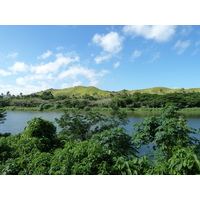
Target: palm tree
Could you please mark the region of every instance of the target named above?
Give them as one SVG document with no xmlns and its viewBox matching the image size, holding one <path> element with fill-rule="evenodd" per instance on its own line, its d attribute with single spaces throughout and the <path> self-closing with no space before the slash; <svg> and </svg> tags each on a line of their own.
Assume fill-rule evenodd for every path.
<svg viewBox="0 0 200 200">
<path fill-rule="evenodd" d="M 7 91 L 7 96 L 10 96 L 10 91 Z"/>
</svg>

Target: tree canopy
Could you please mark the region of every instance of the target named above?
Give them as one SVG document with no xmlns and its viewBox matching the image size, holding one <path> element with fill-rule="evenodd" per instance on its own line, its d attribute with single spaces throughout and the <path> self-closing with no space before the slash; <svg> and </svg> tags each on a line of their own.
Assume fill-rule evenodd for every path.
<svg viewBox="0 0 200 200">
<path fill-rule="evenodd" d="M 56 128 L 52 122 L 39 118 L 34 118 L 28 122 L 24 130 L 17 134 L 0 137 L 0 174 L 11 175 L 34 175 L 38 174 L 49 175 L 110 175 L 147 175 L 156 174 L 160 175 L 165 174 L 178 175 L 182 174 L 189 175 L 200 173 L 200 157 L 199 148 L 200 150 L 199 140 L 195 139 L 191 134 L 197 134 L 197 131 L 189 127 L 184 119 L 177 111 L 177 107 L 172 106 L 164 109 L 161 116 L 144 118 L 142 122 L 134 125 L 132 133 L 129 135 L 125 129 L 120 126 L 127 121 L 124 115 L 119 116 L 119 111 L 114 110 L 114 115 L 106 116 L 99 113 L 64 113 L 57 121 L 62 129 L 60 133 L 56 134 Z M 138 154 L 142 145 L 152 145 L 153 149 L 149 153 L 144 156 Z"/>
</svg>

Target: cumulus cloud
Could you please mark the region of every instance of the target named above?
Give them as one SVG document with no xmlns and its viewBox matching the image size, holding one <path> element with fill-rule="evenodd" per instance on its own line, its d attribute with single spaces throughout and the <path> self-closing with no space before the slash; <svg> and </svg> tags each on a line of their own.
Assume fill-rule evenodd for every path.
<svg viewBox="0 0 200 200">
<path fill-rule="evenodd" d="M 174 48 L 177 52 L 178 55 L 179 53 L 179 55 L 183 53 L 190 45 L 190 43 L 191 45 L 190 40 L 184 41 L 179 40 L 179 42 L 178 40 L 174 46 Z"/>
<path fill-rule="evenodd" d="M 176 26 L 170 25 L 126 25 L 128 26 L 124 26 L 123 31 L 126 35 L 131 35 L 132 37 L 141 36 L 145 38 L 146 39 L 153 39 L 157 41 L 158 42 L 163 42 L 167 41 L 174 35 L 176 28 Z"/>
<path fill-rule="evenodd" d="M 16 83 L 19 85 L 26 85 L 27 84 L 27 80 L 29 80 L 25 77 L 21 77 L 16 79 Z"/>
<path fill-rule="evenodd" d="M 29 94 L 34 93 L 36 92 L 45 90 L 52 87 L 52 86 L 45 83 L 39 85 L 38 86 L 34 85 L 26 85 L 20 86 L 5 84 L 0 84 L 0 88 L 1 92 L 5 94 L 8 91 L 10 91 L 11 94 L 19 95 L 22 91 L 24 95 L 25 94 Z"/>
<path fill-rule="evenodd" d="M 16 73 L 17 72 L 24 72 L 28 70 L 28 65 L 27 65 L 23 62 L 15 62 L 13 66 L 9 68 L 12 72 Z"/>
<path fill-rule="evenodd" d="M 82 76 L 89 80 L 90 81 L 89 85 L 91 85 L 96 86 L 98 83 L 99 82 L 98 77 L 104 76 L 106 74 L 110 72 L 106 70 L 103 70 L 98 73 L 96 73 L 93 69 L 89 69 L 81 66 L 82 65 L 74 65 L 76 66 L 71 66 L 69 69 L 62 72 L 58 75 L 58 79 L 61 80 L 61 79 L 65 79 L 69 80 L 70 79 L 75 80 L 79 77 L 77 76 Z"/>
<path fill-rule="evenodd" d="M 60 53 L 56 55 L 56 57 L 55 61 L 35 66 L 30 66 L 28 71 L 32 73 L 22 77 L 18 77 L 16 80 L 16 84 L 21 87 L 23 86 L 35 84 L 36 85 L 43 83 L 47 83 L 47 85 L 56 84 L 60 84 L 62 88 L 69 87 L 77 86 L 83 83 L 88 82 L 88 85 L 91 85 L 96 86 L 99 82 L 100 77 L 102 77 L 110 71 L 104 70 L 99 71 L 101 72 L 96 72 L 95 70 L 84 67 L 79 64 L 71 66 L 68 64 L 71 64 L 75 62 L 79 62 L 79 58 L 76 53 L 69 53 L 64 55 Z M 22 68 L 19 68 L 20 65 L 14 65 L 16 66 L 11 69 L 14 71 L 18 71 Z M 80 80 L 81 77 L 84 81 Z"/>
<path fill-rule="evenodd" d="M 52 55 L 53 53 L 52 52 L 48 50 L 48 51 L 39 56 L 38 55 L 38 59 L 45 59 Z"/>
<path fill-rule="evenodd" d="M 54 79 L 51 73 L 47 74 L 34 74 L 23 77 L 20 77 L 16 79 L 16 83 L 19 85 L 28 85 L 35 81 L 36 80 L 52 80 Z"/>
<path fill-rule="evenodd" d="M 115 62 L 117 63 L 113 63 L 115 64 L 113 65 L 115 69 L 119 67 L 120 66 L 120 62 Z"/>
<path fill-rule="evenodd" d="M 142 52 L 138 50 L 135 50 L 133 53 L 131 58 L 133 61 L 137 58 L 141 56 Z"/>
<path fill-rule="evenodd" d="M 92 40 L 94 44 L 98 45 L 96 46 L 101 46 L 105 52 L 110 52 L 108 53 L 114 54 L 119 53 L 117 52 L 121 51 L 122 47 L 122 42 L 123 44 L 124 37 L 118 36 L 120 35 L 116 32 L 111 32 L 106 35 L 103 35 L 95 34 Z"/>
<path fill-rule="evenodd" d="M 18 52 L 11 52 L 5 57 L 10 58 L 16 58 L 18 56 Z"/>
<path fill-rule="evenodd" d="M 108 55 L 100 56 L 95 57 L 94 59 L 96 64 L 100 64 L 101 62 L 105 60 L 108 60 L 112 57 L 109 53 Z"/>
<path fill-rule="evenodd" d="M 54 62 L 50 62 L 42 65 L 34 66 L 31 67 L 31 71 L 36 73 L 37 74 L 46 74 L 50 72 L 56 72 L 58 71 L 60 67 L 65 66 L 66 66 L 71 63 L 74 62 L 75 62 L 79 61 L 79 57 L 77 56 L 73 57 L 75 58 L 67 57 L 66 57 L 62 54 L 57 54 L 57 57 L 55 61 Z"/>
<path fill-rule="evenodd" d="M 2 69 L 0 69 L 0 76 L 7 76 L 11 75 L 11 72 L 8 72 Z"/>
<path fill-rule="evenodd" d="M 0 69 L 0 76 L 6 76 L 11 75 L 18 74 L 18 72 L 26 72 L 22 75 L 17 77 L 15 81 L 16 84 L 12 86 L 7 84 L 4 85 L 0 83 L 0 87 L 3 93 L 3 89 L 9 91 L 13 94 L 17 94 L 21 92 L 28 94 L 50 88 L 55 88 L 55 85 L 59 87 L 60 85 L 62 88 L 78 86 L 83 84 L 86 85 L 96 86 L 99 82 L 101 78 L 110 72 L 106 70 L 101 70 L 97 72 L 96 70 L 90 68 L 84 67 L 80 64 L 79 56 L 74 52 L 69 52 L 64 54 L 60 53 L 56 54 L 54 61 L 50 62 L 43 62 L 42 64 L 34 65 L 28 65 L 23 62 L 15 62 L 12 67 L 7 68 L 10 70 L 6 71 L 4 69 Z"/>
<path fill-rule="evenodd" d="M 103 51 L 103 57 L 102 55 L 95 58 L 95 62 L 98 64 L 102 62 L 103 60 L 107 60 L 118 53 L 122 50 L 123 46 L 124 37 L 120 36 L 117 32 L 111 32 L 107 34 L 106 35 L 102 34 L 103 35 L 97 34 L 96 33 L 92 39 L 93 44 L 97 45 L 98 46 L 102 47 Z"/>
</svg>

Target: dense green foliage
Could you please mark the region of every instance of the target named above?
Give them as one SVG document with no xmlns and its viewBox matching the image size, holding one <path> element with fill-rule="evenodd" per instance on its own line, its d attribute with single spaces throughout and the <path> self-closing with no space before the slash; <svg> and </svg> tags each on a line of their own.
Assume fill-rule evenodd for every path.
<svg viewBox="0 0 200 200">
<path fill-rule="evenodd" d="M 53 94 L 49 91 L 44 91 L 42 95 L 41 96 L 40 95 L 41 99 L 45 100 L 54 99 L 54 98 Z"/>
<path fill-rule="evenodd" d="M 108 117 L 105 115 L 98 113 L 90 112 L 83 114 L 75 112 L 71 113 L 69 113 L 65 112 L 64 116 L 63 114 L 60 119 L 56 119 L 56 121 L 62 129 L 63 130 L 59 133 L 62 135 L 67 135 L 72 136 L 74 140 L 83 141 L 88 139 L 94 134 L 100 133 L 106 130 L 110 130 L 111 129 L 116 128 L 120 125 L 124 125 L 127 124 L 128 120 L 127 121 L 125 113 L 119 112 L 118 111 L 118 115 L 113 115 L 112 117 Z"/>
<path fill-rule="evenodd" d="M 4 123 L 6 115 L 5 109 L 4 111 L 1 107 L 0 109 L 0 124 Z"/>
<path fill-rule="evenodd" d="M 92 87 L 74 87 L 76 88 L 64 89 L 62 94 L 61 91 L 51 89 L 36 94 L 24 95 L 21 94 L 16 96 L 11 94 L 7 95 L 0 96 L 0 107 L 8 107 L 13 110 L 18 108 L 25 109 L 27 108 L 42 111 L 44 110 L 83 109 L 87 111 L 94 108 L 103 109 L 124 108 L 128 111 L 133 111 L 139 108 L 162 108 L 170 105 L 174 105 L 180 108 L 193 108 L 195 107 L 200 108 L 200 91 L 196 92 L 192 90 L 179 89 L 177 92 L 172 92 L 170 89 L 171 94 L 163 91 L 169 91 L 163 88 L 159 88 L 150 90 L 146 90 L 139 92 L 136 91 L 132 92 L 125 90 L 118 92 L 113 92 L 103 91 L 96 89 Z M 155 90 L 156 93 L 152 93 Z M 83 90 L 85 92 L 80 92 Z"/>
<path fill-rule="evenodd" d="M 154 108 L 160 108 L 164 107 L 168 105 L 174 105 L 180 108 L 191 107 L 200 107 L 200 94 L 199 92 L 195 92 L 187 93 L 181 92 L 183 93 L 176 93 L 158 94 L 138 93 L 131 95 L 126 94 L 126 93 L 114 98 L 110 103 L 110 106 L 114 105 L 113 104 L 123 108 L 126 107 L 133 108 L 137 108 L 145 106 L 145 107 Z"/>
<path fill-rule="evenodd" d="M 188 127 L 186 121 L 175 111 L 177 111 L 177 107 L 168 107 L 163 110 L 163 111 L 162 115 L 158 117 L 148 117 L 144 119 L 142 123 L 135 124 L 134 127 L 135 133 L 134 131 L 133 140 L 134 142 L 137 146 L 146 145 L 152 144 L 154 149 L 159 149 L 168 160 L 173 155 L 172 152 L 174 147 L 176 146 L 185 147 L 189 145 L 195 145 L 197 141 L 195 138 L 190 135 L 191 133 L 195 134 L 195 129 Z"/>
<path fill-rule="evenodd" d="M 64 113 L 61 118 L 56 120 L 62 129 L 60 133 L 56 133 L 56 128 L 52 122 L 39 118 L 34 118 L 28 122 L 24 130 L 17 135 L 2 134 L 0 138 L 0 174 L 16 174 L 37 175 L 41 174 L 46 175 L 71 175 L 75 174 L 80 175 L 107 175 L 111 174 L 116 175 L 134 175 L 157 174 L 187 175 L 200 173 L 200 167 L 199 140 L 195 139 L 192 135 L 197 134 L 196 130 L 189 127 L 186 122 L 177 111 L 177 107 L 172 106 L 164 109 L 160 117 L 147 117 L 140 123 L 134 125 L 132 134 L 127 134 L 126 130 L 120 126 L 127 122 L 125 114 L 115 108 L 110 117 L 99 113 L 89 112 L 84 114 L 78 113 Z M 153 149 L 147 152 L 146 156 L 138 156 L 142 145 L 148 145 L 153 146 Z M 1 115 L 0 119 L 4 119 L 6 115 Z"/>
</svg>

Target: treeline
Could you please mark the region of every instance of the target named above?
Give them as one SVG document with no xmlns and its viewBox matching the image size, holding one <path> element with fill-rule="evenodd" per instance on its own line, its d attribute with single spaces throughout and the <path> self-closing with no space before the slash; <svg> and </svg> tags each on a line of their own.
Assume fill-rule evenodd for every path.
<svg viewBox="0 0 200 200">
<path fill-rule="evenodd" d="M 130 108 L 138 108 L 142 107 L 157 108 L 161 108 L 170 105 L 174 105 L 180 108 L 184 108 L 189 107 L 189 108 L 194 107 L 200 107 L 200 93 L 198 92 L 193 92 L 191 93 L 169 93 L 161 95 L 162 94 L 156 94 L 140 93 L 136 93 L 130 96 L 131 95 L 124 94 L 114 98 L 110 103 L 111 107 L 113 105 L 123 108 L 127 107 Z"/>
<path fill-rule="evenodd" d="M 28 122 L 24 130 L 17 135 L 0 134 L 0 174 L 9 175 L 107 175 L 139 175 L 154 174 L 191 175 L 200 173 L 200 163 L 199 140 L 195 139 L 192 135 L 197 134 L 196 130 L 189 127 L 186 122 L 177 111 L 177 107 L 166 107 L 160 117 L 147 117 L 140 123 L 134 125 L 131 133 L 127 134 L 126 130 L 120 127 L 128 122 L 125 114 L 115 110 L 111 113 L 110 117 L 99 113 L 88 112 L 85 114 L 77 113 L 64 113 L 60 119 L 55 120 L 62 129 L 58 134 L 56 128 L 52 122 L 39 118 L 34 118 Z M 143 145 L 153 146 L 145 156 L 138 156 L 138 153 Z M 0 109 L 0 123 L 5 120 L 6 113 Z"/>
<path fill-rule="evenodd" d="M 36 108 L 40 111 L 50 109 L 55 110 L 53 109 L 71 108 L 84 109 L 89 110 L 94 107 L 101 108 L 112 108 L 116 107 L 121 108 L 126 108 L 132 110 L 135 108 L 139 108 L 143 107 L 150 108 L 162 108 L 169 105 L 174 105 L 180 108 L 189 108 L 200 107 L 200 92 L 194 92 L 188 93 L 184 92 L 178 93 L 156 94 L 140 93 L 135 93 L 131 95 L 125 92 L 116 96 L 111 97 L 106 99 L 94 97 L 88 94 L 83 95 L 79 97 L 63 95 L 58 96 L 54 96 L 50 91 L 46 91 L 39 95 L 35 94 L 27 95 L 21 95 L 16 98 L 12 96 L 8 97 L 0 98 L 0 107 L 4 107 L 13 106 L 13 110 L 15 107 L 32 108 Z"/>
</svg>

